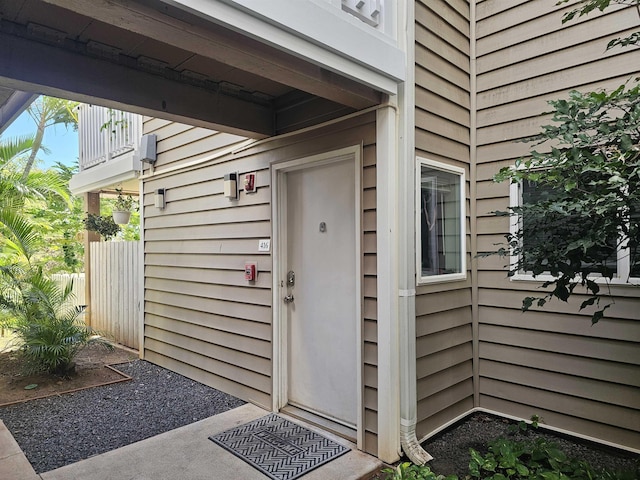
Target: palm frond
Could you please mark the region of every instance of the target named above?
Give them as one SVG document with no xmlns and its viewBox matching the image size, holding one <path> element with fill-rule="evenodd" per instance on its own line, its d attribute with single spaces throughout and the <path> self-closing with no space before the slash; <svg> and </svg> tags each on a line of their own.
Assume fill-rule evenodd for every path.
<svg viewBox="0 0 640 480">
<path fill-rule="evenodd" d="M 4 140 L 0 139 L 0 166 L 4 166 L 19 156 L 31 150 L 34 140 L 34 135 L 26 135 Z"/>
<path fill-rule="evenodd" d="M 8 233 L 4 243 L 21 254 L 28 261 L 30 261 L 34 247 L 38 239 L 38 233 L 31 222 L 14 209 L 0 208 L 0 224 Z"/>
</svg>

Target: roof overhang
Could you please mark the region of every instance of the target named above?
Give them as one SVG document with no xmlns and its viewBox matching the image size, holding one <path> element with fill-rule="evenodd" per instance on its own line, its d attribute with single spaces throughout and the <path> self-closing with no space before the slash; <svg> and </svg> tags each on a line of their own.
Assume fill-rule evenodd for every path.
<svg viewBox="0 0 640 480">
<path fill-rule="evenodd" d="M 347 57 L 325 45 L 322 49 L 317 39 L 287 30 L 287 18 L 279 19 L 280 28 L 262 18 L 246 14 L 240 8 L 229 9 L 225 2 L 214 2 L 218 10 L 209 13 L 210 2 L 198 3 L 206 12 L 192 10 L 180 3 L 151 0 L 0 0 L 0 44 L 0 86 L 90 103 L 254 138 L 268 137 L 327 120 L 382 103 L 399 81 L 396 63 L 386 60 L 397 58 L 397 49 L 379 40 L 381 56 L 357 61 L 357 50 Z M 243 27 L 238 31 L 216 17 L 227 11 L 240 13 Z M 261 27 L 260 36 L 251 32 L 256 25 Z M 354 40 L 352 31 L 351 43 L 364 45 L 368 42 Z M 279 31 L 287 38 L 272 38 Z M 351 31 L 345 24 L 341 31 L 346 34 Z M 389 73 L 381 65 L 391 65 Z"/>
</svg>

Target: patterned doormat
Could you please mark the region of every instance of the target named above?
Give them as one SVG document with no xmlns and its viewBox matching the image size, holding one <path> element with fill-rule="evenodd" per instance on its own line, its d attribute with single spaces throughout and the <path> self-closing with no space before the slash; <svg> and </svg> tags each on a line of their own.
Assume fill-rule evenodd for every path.
<svg viewBox="0 0 640 480">
<path fill-rule="evenodd" d="M 294 480 L 314 469 L 346 453 L 350 449 L 325 437 L 289 421 L 275 414 L 271 414 L 251 422 L 209 437 L 214 442 L 248 463 L 266 475 L 275 480 Z"/>
</svg>

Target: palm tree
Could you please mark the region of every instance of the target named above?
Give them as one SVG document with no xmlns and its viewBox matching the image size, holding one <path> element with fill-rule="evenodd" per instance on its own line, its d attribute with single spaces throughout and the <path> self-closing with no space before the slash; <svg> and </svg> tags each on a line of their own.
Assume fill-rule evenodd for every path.
<svg viewBox="0 0 640 480">
<path fill-rule="evenodd" d="M 27 137 L 0 143 L 0 322 L 2 326 L 11 328 L 16 335 L 19 348 L 31 370 L 43 370 L 53 373 L 67 374 L 73 368 L 73 358 L 84 345 L 96 342 L 113 348 L 79 318 L 79 311 L 66 303 L 72 293 L 72 282 L 63 289 L 44 274 L 43 269 L 34 259 L 41 236 L 40 228 L 23 214 L 23 207 L 27 201 L 57 195 L 68 201 L 69 197 L 64 177 L 53 171 L 43 172 L 30 172 L 25 179 L 15 167 L 15 159 L 33 146 L 33 140 Z"/>
<path fill-rule="evenodd" d="M 44 199 L 54 195 L 69 203 L 69 195 L 67 181 L 64 176 L 52 171 L 30 171 L 26 178 L 20 170 L 20 158 L 33 150 L 35 146 L 35 136 L 23 136 L 5 140 L 0 137 L 0 207 L 23 205 L 25 200 L 29 198 L 38 199 Z M 41 144 L 37 149 L 41 150 L 45 148 Z"/>
<path fill-rule="evenodd" d="M 30 155 L 25 164 L 22 175 L 24 181 L 29 176 L 36 158 L 37 154 L 41 147 L 45 131 L 48 127 L 59 124 L 63 124 L 67 129 L 70 125 L 77 129 L 77 116 L 74 111 L 75 106 L 79 103 L 53 97 L 41 96 L 29 106 L 28 112 L 36 124 L 36 133 L 34 137 Z"/>
</svg>

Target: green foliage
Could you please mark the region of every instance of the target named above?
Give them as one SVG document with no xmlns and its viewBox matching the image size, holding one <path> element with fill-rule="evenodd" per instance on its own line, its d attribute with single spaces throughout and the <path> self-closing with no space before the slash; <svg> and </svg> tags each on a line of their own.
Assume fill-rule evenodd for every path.
<svg viewBox="0 0 640 480">
<path fill-rule="evenodd" d="M 128 127 L 128 122 L 125 116 L 125 112 L 118 110 L 114 110 L 110 108 L 108 109 L 109 119 L 100 127 L 100 131 L 109 130 L 112 136 L 116 136 L 118 128 L 125 131 Z"/>
<path fill-rule="evenodd" d="M 33 136 L 22 136 L 20 137 L 14 138 L 7 140 L 3 140 L 0 144 L 0 166 L 4 169 L 10 161 L 19 157 L 23 154 L 31 150 L 33 143 Z"/>
<path fill-rule="evenodd" d="M 631 263 L 636 264 L 640 258 L 640 189 L 636 188 L 640 178 L 640 84 L 631 87 L 623 86 L 609 93 L 603 91 L 586 93 L 572 91 L 566 100 L 552 101 L 554 125 L 544 126 L 541 134 L 529 140 L 537 145 L 548 142 L 552 145 L 545 153 L 533 150 L 530 157 L 518 160 L 514 168 L 504 167 L 495 177 L 495 181 L 532 182 L 547 193 L 536 201 L 518 206 L 509 207 L 509 212 L 499 212 L 522 219 L 516 232 L 506 235 L 508 247 L 494 253 L 509 253 L 517 259 L 509 266 L 511 274 L 528 271 L 535 277 L 549 272 L 554 278 L 543 283 L 543 288 L 552 287 L 544 296 L 524 298 L 522 308 L 524 312 L 534 305 L 542 306 L 552 297 L 566 302 L 577 286 L 583 286 L 588 296 L 580 309 L 593 305 L 599 306 L 592 316 L 592 322 L 597 323 L 611 303 L 600 306 L 601 289 L 592 274 L 611 280 L 614 274 L 609 265 L 619 249 L 628 249 Z M 525 244 L 525 238 L 534 231 L 538 241 Z"/>
<path fill-rule="evenodd" d="M 27 178 L 36 164 L 36 155 L 42 148 L 42 142 L 44 138 L 45 130 L 50 126 L 62 124 L 67 128 L 70 126 L 77 130 L 77 116 L 74 109 L 78 103 L 54 97 L 40 96 L 29 107 L 28 112 L 35 123 L 36 131 L 32 148 L 30 154 L 23 167 L 22 174 L 23 179 Z"/>
<path fill-rule="evenodd" d="M 510 426 L 509 429 L 510 433 L 518 433 L 516 432 L 525 433 L 531 429 L 538 430 L 539 424 L 542 420 L 538 415 L 532 415 L 530 423 L 523 420 L 518 422 L 518 423 Z"/>
<path fill-rule="evenodd" d="M 563 24 L 576 18 L 586 15 L 596 10 L 603 11 L 611 5 L 625 5 L 628 7 L 634 7 L 640 16 L 640 0 L 582 0 L 576 4 L 579 5 L 565 14 L 562 19 Z M 607 50 L 617 46 L 624 47 L 632 45 L 636 45 L 640 43 L 640 32 L 635 32 L 626 37 L 621 37 L 611 40 L 607 45 Z M 561 5 L 574 0 L 561 0 L 556 5 Z"/>
<path fill-rule="evenodd" d="M 640 86 L 637 78 L 611 92 L 601 91 L 585 93 L 571 91 L 568 99 L 552 101 L 554 125 L 544 125 L 542 134 L 527 140 L 535 146 L 546 143 L 544 151 L 531 150 L 530 157 L 516 161 L 515 168 L 504 168 L 493 178 L 498 182 L 507 180 L 513 183 L 532 184 L 541 193 L 537 199 L 509 208 L 507 212 L 493 213 L 516 217 L 517 232 L 506 235 L 507 244 L 494 251 L 478 254 L 482 256 L 498 254 L 516 259 L 509 266 L 509 276 L 524 271 L 536 277 L 548 273 L 554 278 L 543 283 L 541 288 L 548 289 L 545 295 L 524 297 L 521 310 L 526 311 L 535 305 L 541 307 L 554 298 L 566 302 L 579 285 L 588 296 L 580 305 L 580 310 L 595 306 L 591 318 L 592 324 L 597 323 L 614 301 L 606 288 L 604 295 L 594 277 L 600 276 L 607 284 L 616 272 L 610 267 L 617 262 L 617 252 L 625 252 L 635 277 L 640 270 L 640 191 L 637 187 L 640 180 Z M 632 7 L 640 17 L 640 0 L 582 0 L 561 19 L 563 23 L 597 10 L 602 11 L 614 4 Z M 636 45 L 640 39 L 640 31 L 627 37 L 613 40 L 607 47 Z M 602 297 L 608 297 L 608 303 L 600 304 Z M 571 0 L 560 0 L 557 5 L 565 4 Z"/>
<path fill-rule="evenodd" d="M 630 480 L 640 478 L 640 465 L 633 471 L 618 471 L 593 468 L 586 460 L 570 458 L 553 442 L 541 436 L 529 437 L 530 429 L 537 430 L 541 420 L 539 416 L 533 415 L 530 422 L 522 421 L 513 425 L 512 434 L 517 434 L 525 440 L 517 441 L 512 438 L 501 437 L 488 442 L 487 451 L 483 453 L 473 448 L 469 450 L 470 459 L 466 479 L 499 480 L 521 479 L 540 480 Z M 383 469 L 383 480 L 458 480 L 456 475 L 445 476 L 434 472 L 427 466 L 419 466 L 406 461 L 393 468 Z"/>
<path fill-rule="evenodd" d="M 87 230 L 94 231 L 100 234 L 105 240 L 109 240 L 120 232 L 120 226 L 116 224 L 110 215 L 103 215 L 87 214 L 87 216 L 84 220 L 84 224 Z"/>
<path fill-rule="evenodd" d="M 115 188 L 118 195 L 115 202 L 113 206 L 113 211 L 131 211 L 134 206 L 134 200 L 131 195 L 124 195 L 121 188 Z"/>
<path fill-rule="evenodd" d="M 77 197 L 69 197 L 69 202 L 64 202 L 57 197 L 53 196 L 45 199 L 46 205 L 42 206 L 42 202 L 32 204 L 27 212 L 34 223 L 38 225 L 41 234 L 38 246 L 38 259 L 49 274 L 61 272 L 81 272 L 83 268 L 84 248 L 81 238 L 84 227 L 83 220 L 85 216 L 82 199 Z M 67 185 L 76 168 L 57 163 L 52 169 L 62 180 Z"/>
<path fill-rule="evenodd" d="M 90 343 L 98 343 L 112 349 L 110 344 L 100 337 L 79 318 L 79 311 L 74 307 L 67 304 L 72 294 L 73 283 L 71 281 L 64 290 L 44 275 L 41 268 L 31 268 L 23 269 L 15 265 L 0 267 L 0 271 L 3 279 L 0 292 L 0 309 L 5 313 L 3 326 L 11 328 L 17 338 L 17 342 L 30 370 L 35 371 L 44 371 L 54 374 L 64 374 L 68 372 L 73 363 L 73 359 L 82 348 Z"/>
<path fill-rule="evenodd" d="M 19 213 L 16 209 L 4 207 L 0 209 L 0 224 L 2 235 L 2 246 L 3 260 L 11 262 L 16 257 L 20 258 L 28 264 L 30 263 L 35 251 L 35 247 L 38 237 L 38 233 L 31 222 Z"/>
<path fill-rule="evenodd" d="M 542 438 L 520 442 L 509 439 L 499 438 L 489 443 L 487 453 L 483 455 L 474 449 L 470 449 L 469 475 L 471 479 L 495 480 L 518 479 L 547 480 L 589 480 L 630 479 L 635 478 L 636 472 L 617 472 L 606 470 L 598 470 L 591 467 L 587 461 L 571 459 L 554 443 Z"/>
<path fill-rule="evenodd" d="M 448 475 L 450 476 L 439 475 L 431 471 L 430 466 L 420 466 L 413 464 L 410 462 L 404 462 L 393 468 L 389 468 L 382 470 L 385 475 L 384 480 L 458 480 L 457 475 Z"/>
<path fill-rule="evenodd" d="M 74 357 L 84 345 L 95 342 L 109 345 L 85 325 L 70 300 L 72 284 L 63 289 L 42 272 L 59 270 L 60 262 L 68 268 L 77 269 L 79 262 L 76 237 L 82 226 L 82 206 L 80 200 L 71 198 L 68 189 L 68 181 L 72 173 L 70 168 L 59 165 L 57 169 L 42 171 L 32 169 L 35 152 L 41 149 L 36 138 L 27 137 L 15 140 L 0 141 L 0 322 L 3 328 L 11 328 L 16 335 L 16 342 L 32 370 L 43 370 L 53 373 L 66 373 L 72 364 Z M 43 128 L 50 122 L 66 124 L 73 121 L 71 108 L 63 112 L 56 108 L 62 104 L 47 100 L 32 107 L 31 113 L 46 121 L 38 122 L 40 141 Z M 24 157 L 31 151 L 31 156 L 25 162 Z"/>
</svg>

